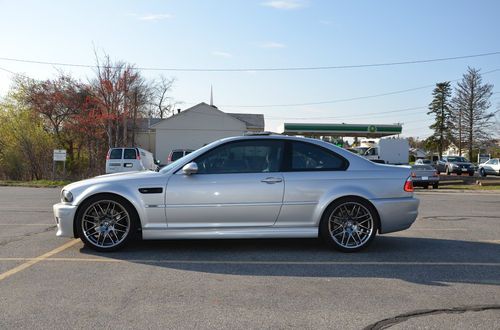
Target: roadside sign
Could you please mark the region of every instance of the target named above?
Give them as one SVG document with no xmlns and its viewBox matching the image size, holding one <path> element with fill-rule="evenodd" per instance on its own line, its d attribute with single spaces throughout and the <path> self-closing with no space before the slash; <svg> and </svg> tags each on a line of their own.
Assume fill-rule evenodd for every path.
<svg viewBox="0 0 500 330">
<path fill-rule="evenodd" d="M 62 149 L 54 149 L 53 154 L 53 161 L 66 161 L 66 150 Z"/>
</svg>

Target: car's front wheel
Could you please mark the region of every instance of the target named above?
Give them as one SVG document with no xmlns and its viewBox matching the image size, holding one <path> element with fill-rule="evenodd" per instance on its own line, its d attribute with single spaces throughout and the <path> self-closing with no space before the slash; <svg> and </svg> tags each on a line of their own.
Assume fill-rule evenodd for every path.
<svg viewBox="0 0 500 330">
<path fill-rule="evenodd" d="M 344 198 L 334 202 L 329 206 L 324 214 L 320 224 L 320 234 L 327 244 L 336 249 L 343 252 L 353 252 L 358 251 L 368 246 L 375 237 L 378 226 L 378 216 L 373 206 L 364 200 L 356 198 Z"/>
<path fill-rule="evenodd" d="M 86 246 L 98 251 L 114 251 L 119 249 L 126 245 L 132 238 L 137 231 L 136 220 L 136 213 L 132 206 L 123 198 L 113 195 L 106 194 L 92 197 L 83 202 L 77 215 L 76 222 L 76 226 L 79 236 Z"/>
<path fill-rule="evenodd" d="M 481 177 L 485 177 L 486 175 L 485 171 L 482 167 L 479 171 L 479 173 Z"/>
</svg>

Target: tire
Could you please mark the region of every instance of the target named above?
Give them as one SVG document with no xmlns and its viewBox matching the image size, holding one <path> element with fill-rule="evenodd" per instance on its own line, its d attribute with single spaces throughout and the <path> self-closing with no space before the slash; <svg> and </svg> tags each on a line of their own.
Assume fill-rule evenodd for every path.
<svg viewBox="0 0 500 330">
<path fill-rule="evenodd" d="M 429 189 L 429 185 L 424 185 L 424 189 Z"/>
<path fill-rule="evenodd" d="M 484 169 L 482 167 L 479 171 L 480 176 L 482 177 L 486 177 L 486 174 Z"/>
<path fill-rule="evenodd" d="M 433 184 L 433 189 L 438 189 L 439 185 L 440 184 L 437 183 Z"/>
<path fill-rule="evenodd" d="M 446 175 L 450 175 L 450 172 L 449 167 L 446 167 L 446 171 L 445 169 Z"/>
<path fill-rule="evenodd" d="M 474 176 L 474 173 L 469 173 L 467 174 L 471 177 Z"/>
<path fill-rule="evenodd" d="M 374 207 L 369 203 L 361 198 L 351 197 L 337 199 L 327 208 L 322 217 L 320 224 L 320 236 L 330 247 L 342 252 L 354 252 L 359 251 L 367 247 L 373 240 L 379 227 L 379 217 Z"/>
<path fill-rule="evenodd" d="M 112 194 L 101 194 L 89 198 L 82 203 L 77 214 L 76 221 L 76 226 L 77 234 L 86 246 L 100 252 L 116 251 L 122 248 L 132 240 L 136 236 L 139 220 L 136 211 L 126 199 Z"/>
</svg>

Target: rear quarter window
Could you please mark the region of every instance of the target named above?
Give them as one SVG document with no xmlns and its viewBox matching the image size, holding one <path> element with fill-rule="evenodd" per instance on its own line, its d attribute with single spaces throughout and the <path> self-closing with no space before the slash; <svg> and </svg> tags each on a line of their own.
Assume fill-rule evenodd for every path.
<svg viewBox="0 0 500 330">
<path fill-rule="evenodd" d="M 292 142 L 291 150 L 290 171 L 338 171 L 347 169 L 348 165 L 348 161 L 343 157 L 325 148 L 310 143 L 298 142 Z"/>
</svg>

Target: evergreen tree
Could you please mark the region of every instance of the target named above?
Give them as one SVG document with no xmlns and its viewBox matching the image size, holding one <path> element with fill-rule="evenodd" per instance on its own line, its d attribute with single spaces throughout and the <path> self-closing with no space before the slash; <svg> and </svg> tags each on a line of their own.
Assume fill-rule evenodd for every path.
<svg viewBox="0 0 500 330">
<path fill-rule="evenodd" d="M 448 146 L 450 139 L 450 132 L 451 124 L 450 120 L 451 114 L 451 107 L 450 103 L 451 93 L 451 87 L 450 82 L 446 81 L 446 82 L 437 83 L 432 95 L 433 95 L 433 99 L 429 106 L 429 110 L 427 114 L 434 115 L 435 121 L 430 127 L 434 132 L 432 136 L 432 139 L 437 147 L 440 158 L 443 153 L 444 148 Z"/>
</svg>

